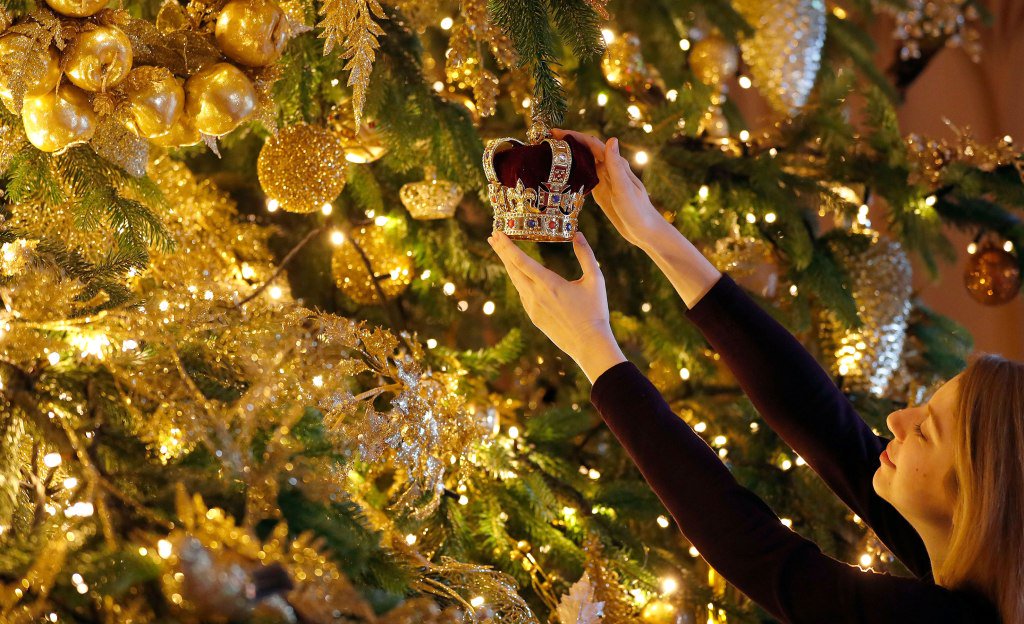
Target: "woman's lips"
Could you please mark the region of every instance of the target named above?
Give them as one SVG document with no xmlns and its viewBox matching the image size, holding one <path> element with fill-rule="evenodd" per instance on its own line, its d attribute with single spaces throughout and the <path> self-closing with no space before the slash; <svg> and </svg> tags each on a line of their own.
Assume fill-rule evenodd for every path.
<svg viewBox="0 0 1024 624">
<path fill-rule="evenodd" d="M 896 465 L 892 461 L 889 456 L 887 448 L 880 454 L 880 459 L 883 465 L 887 465 L 892 468 L 896 468 Z"/>
</svg>

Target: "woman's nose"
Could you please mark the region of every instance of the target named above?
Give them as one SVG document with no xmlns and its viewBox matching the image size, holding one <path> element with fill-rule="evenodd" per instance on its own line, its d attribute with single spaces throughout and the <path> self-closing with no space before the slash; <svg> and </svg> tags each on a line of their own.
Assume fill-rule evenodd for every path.
<svg viewBox="0 0 1024 624">
<path fill-rule="evenodd" d="M 889 414 L 886 419 L 887 428 L 891 431 L 897 440 L 901 440 L 903 431 L 902 421 L 903 419 L 904 410 L 899 410 Z"/>
</svg>

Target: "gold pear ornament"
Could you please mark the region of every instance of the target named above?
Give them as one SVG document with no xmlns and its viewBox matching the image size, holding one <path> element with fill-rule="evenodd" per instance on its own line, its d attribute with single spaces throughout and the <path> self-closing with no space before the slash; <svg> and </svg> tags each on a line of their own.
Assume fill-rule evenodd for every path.
<svg viewBox="0 0 1024 624">
<path fill-rule="evenodd" d="M 106 7 L 110 0 L 46 0 L 46 4 L 57 13 L 69 17 L 88 17 L 94 15 Z"/>
<path fill-rule="evenodd" d="M 114 26 L 98 26 L 79 33 L 64 54 L 64 71 L 73 84 L 88 91 L 99 92 L 115 86 L 125 79 L 132 67 L 133 55 L 131 43 L 127 35 L 120 29 Z"/>
<path fill-rule="evenodd" d="M 41 95 L 56 88 L 61 76 L 60 61 L 57 49 L 53 46 L 48 46 L 40 59 L 34 59 L 28 65 L 17 61 L 32 53 L 32 39 L 17 33 L 8 33 L 0 38 L 0 99 L 9 110 L 16 114 L 20 113 L 20 97 Z M 23 72 L 20 76 L 23 90 L 19 97 L 15 92 L 15 72 Z"/>
<path fill-rule="evenodd" d="M 128 99 L 129 126 L 138 136 L 151 139 L 168 133 L 183 113 L 185 98 L 184 90 L 169 69 L 161 67 L 143 66 L 131 71 L 125 81 L 124 91 Z"/>
<path fill-rule="evenodd" d="M 72 145 L 88 141 L 94 134 L 97 122 L 90 100 L 85 92 L 71 84 L 65 83 L 54 91 L 49 91 L 41 95 L 25 97 L 22 113 L 22 119 L 27 138 L 38 149 L 45 152 L 59 152 Z"/>
<path fill-rule="evenodd" d="M 218 48 L 231 60 L 246 66 L 259 67 L 269 65 L 279 59 L 291 33 L 291 29 L 285 13 L 273 0 L 232 0 L 225 5 L 218 15 L 215 27 L 215 37 Z"/>
<path fill-rule="evenodd" d="M 186 112 L 195 128 L 204 135 L 221 136 L 230 132 L 250 118 L 256 109 L 257 95 L 254 85 L 244 73 L 236 67 L 228 63 L 216 63 L 194 74 L 185 82 L 186 104 Z"/>
</svg>

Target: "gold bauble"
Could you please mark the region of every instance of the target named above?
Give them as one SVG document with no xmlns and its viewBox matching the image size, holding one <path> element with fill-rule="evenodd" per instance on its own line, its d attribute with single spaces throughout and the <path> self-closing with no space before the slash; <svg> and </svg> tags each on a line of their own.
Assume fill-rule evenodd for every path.
<svg viewBox="0 0 1024 624">
<path fill-rule="evenodd" d="M 55 89 L 61 77 L 60 61 L 57 49 L 53 46 L 48 46 L 41 58 L 33 59 L 27 64 L 8 65 L 11 61 L 31 54 L 32 40 L 22 34 L 10 33 L 0 37 L 0 59 L 4 59 L 0 68 L 0 99 L 11 112 L 20 115 L 20 102 L 15 93 L 15 72 L 23 72 L 19 77 L 23 82 L 22 96 L 36 96 Z"/>
<path fill-rule="evenodd" d="M 284 11 L 273 0 L 233 0 L 225 5 L 218 16 L 215 28 L 216 44 L 227 57 L 243 65 L 258 67 L 269 65 L 280 58 L 291 31 Z"/>
<path fill-rule="evenodd" d="M 41 95 L 25 97 L 22 113 L 22 120 L 27 137 L 34 146 L 45 152 L 54 152 L 62 150 L 74 144 L 88 141 L 94 134 L 97 121 L 90 101 L 85 92 L 70 84 L 64 82 L 56 91 L 49 91 Z"/>
<path fill-rule="evenodd" d="M 985 305 L 999 305 L 1007 303 L 1013 299 L 1020 290 L 1022 281 L 1020 265 L 1014 255 L 1003 248 L 991 243 L 986 243 L 969 258 L 964 275 L 965 286 L 973 299 Z"/>
<path fill-rule="evenodd" d="M 254 86 L 247 76 L 235 66 L 228 63 L 216 63 L 198 72 L 189 78 L 185 84 L 186 100 L 186 112 L 195 128 L 205 135 L 220 136 L 226 134 L 248 119 L 256 109 L 257 101 L 257 94 Z"/>
<path fill-rule="evenodd" d="M 645 605 L 641 614 L 642 621 L 646 624 L 681 624 L 686 620 L 677 606 L 669 602 L 660 599 L 656 599 L 649 602 Z"/>
<path fill-rule="evenodd" d="M 278 201 L 281 208 L 287 211 L 299 213 L 310 213 L 320 209 L 339 195 L 345 186 L 347 164 L 343 147 L 336 135 L 325 128 L 303 124 L 297 124 L 283 129 L 266 141 L 258 156 L 257 171 L 260 183 L 267 196 Z"/>
<path fill-rule="evenodd" d="M 132 131 L 144 138 L 154 138 L 168 133 L 183 113 L 185 97 L 183 88 L 168 69 L 162 67 L 146 66 L 137 68 L 131 72 L 125 82 L 124 91 L 128 99 L 128 108 L 130 115 L 129 125 Z"/>
<path fill-rule="evenodd" d="M 601 61 L 601 68 L 606 80 L 612 87 L 619 88 L 635 87 L 644 85 L 650 79 L 650 72 L 642 56 L 639 37 L 632 33 L 623 33 L 614 38 L 607 46 Z"/>
<path fill-rule="evenodd" d="M 426 220 L 452 218 L 463 196 L 463 191 L 456 183 L 437 179 L 435 167 L 427 167 L 425 180 L 403 185 L 400 190 L 400 199 L 413 218 L 420 220 Z"/>
<path fill-rule="evenodd" d="M 154 137 L 149 139 L 151 143 L 164 147 L 184 147 L 198 144 L 202 139 L 198 129 L 197 131 L 186 113 L 180 114 L 167 133 Z"/>
<path fill-rule="evenodd" d="M 717 87 L 721 87 L 727 79 L 736 72 L 738 65 L 738 54 L 735 46 L 723 37 L 719 35 L 710 35 L 693 44 L 689 57 L 689 65 L 696 78 L 706 85 Z"/>
<path fill-rule="evenodd" d="M 100 26 L 80 32 L 65 52 L 63 58 L 65 72 L 72 83 L 88 91 L 103 91 L 118 84 L 126 78 L 132 66 L 133 55 L 131 43 L 125 32 L 114 26 Z"/>
<path fill-rule="evenodd" d="M 374 122 L 363 122 L 357 130 L 350 110 L 343 104 L 339 104 L 332 111 L 328 117 L 328 125 L 337 135 L 342 142 L 346 153 L 346 160 L 352 163 L 359 164 L 371 163 L 379 159 L 387 152 L 386 148 Z"/>
<path fill-rule="evenodd" d="M 371 225 L 353 231 L 335 250 L 332 259 L 332 272 L 338 286 L 346 296 L 358 303 L 366 305 L 383 303 L 374 282 L 378 285 L 385 300 L 391 300 L 404 292 L 411 282 L 413 267 L 412 258 L 395 243 L 384 227 Z"/>
<path fill-rule="evenodd" d="M 46 4 L 55 11 L 60 14 L 70 17 L 86 17 L 94 15 L 107 6 L 109 0 L 46 0 Z"/>
</svg>

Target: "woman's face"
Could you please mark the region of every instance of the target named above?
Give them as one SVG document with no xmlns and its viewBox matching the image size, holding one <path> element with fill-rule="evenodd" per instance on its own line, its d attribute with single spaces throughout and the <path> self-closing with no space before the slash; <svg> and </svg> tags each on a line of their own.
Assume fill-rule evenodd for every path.
<svg viewBox="0 0 1024 624">
<path fill-rule="evenodd" d="M 948 487 L 948 479 L 953 466 L 953 445 L 955 405 L 958 395 L 959 375 L 941 386 L 927 403 L 895 411 L 887 417 L 887 425 L 894 437 L 881 456 L 881 464 L 873 478 L 874 489 L 881 497 L 889 502 L 912 524 L 924 523 L 937 527 L 948 527 L 951 523 L 956 495 Z"/>
</svg>

